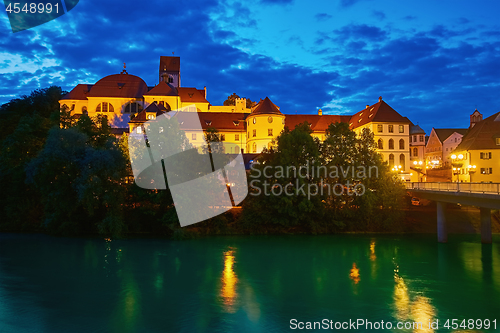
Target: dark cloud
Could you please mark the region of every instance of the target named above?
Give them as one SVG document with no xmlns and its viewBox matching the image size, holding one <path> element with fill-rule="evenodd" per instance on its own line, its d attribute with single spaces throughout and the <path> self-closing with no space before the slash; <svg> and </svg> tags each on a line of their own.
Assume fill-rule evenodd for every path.
<svg viewBox="0 0 500 333">
<path fill-rule="evenodd" d="M 386 18 L 386 14 L 384 12 L 376 10 L 375 9 L 372 13 L 374 17 L 378 19 L 379 20 L 385 20 Z"/>
<path fill-rule="evenodd" d="M 333 16 L 329 14 L 325 13 L 319 13 L 314 16 L 317 21 L 325 21 L 330 19 L 334 17 Z"/>
</svg>

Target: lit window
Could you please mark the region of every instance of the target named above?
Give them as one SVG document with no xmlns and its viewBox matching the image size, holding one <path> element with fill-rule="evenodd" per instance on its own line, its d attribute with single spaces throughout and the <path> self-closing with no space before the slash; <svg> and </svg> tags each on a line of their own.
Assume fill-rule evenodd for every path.
<svg viewBox="0 0 500 333">
<path fill-rule="evenodd" d="M 110 103 L 106 102 L 101 102 L 96 108 L 96 112 L 114 112 L 114 108 L 113 107 Z"/>
<path fill-rule="evenodd" d="M 239 134 L 235 134 L 235 141 L 239 141 Z"/>
<path fill-rule="evenodd" d="M 253 129 L 253 137 L 256 137 L 256 129 Z M 255 118 L 254 117 L 254 119 L 255 119 Z"/>
<path fill-rule="evenodd" d="M 389 133 L 393 133 L 394 131 L 393 125 L 389 125 L 388 127 L 388 131 Z"/>
<path fill-rule="evenodd" d="M 383 132 L 383 125 L 379 124 L 377 127 L 377 131 L 380 133 Z"/>
<path fill-rule="evenodd" d="M 151 120 L 154 119 L 155 119 L 155 118 L 154 114 L 148 114 L 147 117 L 147 119 Z"/>
<path fill-rule="evenodd" d="M 273 136 L 273 132 L 272 129 L 268 129 L 268 136 Z"/>
<path fill-rule="evenodd" d="M 192 133 L 192 140 L 196 140 L 197 138 L 197 137 L 196 133 Z"/>
<path fill-rule="evenodd" d="M 492 168 L 481 168 L 481 174 L 492 174 Z"/>
<path fill-rule="evenodd" d="M 136 133 L 138 134 L 142 134 L 142 126 L 141 128 L 140 126 L 136 128 Z"/>
<path fill-rule="evenodd" d="M 399 125 L 399 133 L 404 133 L 404 125 Z"/>
</svg>

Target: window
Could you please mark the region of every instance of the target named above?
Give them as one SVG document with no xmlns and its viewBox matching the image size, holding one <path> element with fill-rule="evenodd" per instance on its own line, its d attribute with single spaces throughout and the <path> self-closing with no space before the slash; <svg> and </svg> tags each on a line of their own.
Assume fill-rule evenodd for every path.
<svg viewBox="0 0 500 333">
<path fill-rule="evenodd" d="M 399 142 L 399 149 L 405 149 L 405 144 L 404 139 L 400 139 Z"/>
<path fill-rule="evenodd" d="M 141 128 L 140 126 L 136 128 L 136 133 L 138 134 L 142 134 L 142 126 Z"/>
<path fill-rule="evenodd" d="M 256 124 L 256 118 L 253 118 L 253 124 Z"/>
<path fill-rule="evenodd" d="M 377 126 L 377 130 L 379 133 L 383 132 L 383 126 L 384 125 L 380 124 L 378 125 Z"/>
<path fill-rule="evenodd" d="M 378 141 L 378 149 L 383 149 L 383 141 L 384 140 L 380 139 Z"/>
<path fill-rule="evenodd" d="M 394 156 L 395 155 L 391 154 L 389 156 L 389 167 L 392 168 L 394 167 Z"/>
<path fill-rule="evenodd" d="M 393 133 L 394 131 L 394 126 L 393 125 L 389 125 L 388 127 L 388 131 L 389 133 Z"/>
<path fill-rule="evenodd" d="M 142 107 L 139 103 L 133 102 L 131 102 L 125 106 L 124 113 L 136 113 L 142 111 Z"/>
<path fill-rule="evenodd" d="M 399 133 L 404 133 L 404 125 L 399 125 Z"/>
<path fill-rule="evenodd" d="M 114 108 L 113 107 L 110 103 L 106 102 L 101 102 L 96 108 L 96 112 L 114 112 Z"/>
<path fill-rule="evenodd" d="M 400 154 L 400 163 L 399 163 L 403 171 L 404 169 L 405 171 L 405 156 L 404 154 Z"/>
<path fill-rule="evenodd" d="M 240 139 L 239 138 L 239 134 L 235 134 L 235 141 L 239 141 Z"/>
<path fill-rule="evenodd" d="M 253 137 L 256 137 L 256 129 L 253 129 Z M 254 119 L 255 119 L 255 118 L 254 117 Z"/>
<path fill-rule="evenodd" d="M 222 134 L 220 135 L 221 141 L 225 141 L 225 134 Z"/>
<path fill-rule="evenodd" d="M 168 79 L 168 83 L 173 83 L 174 81 L 172 76 L 169 76 Z"/>
<path fill-rule="evenodd" d="M 147 117 L 148 121 L 149 120 L 155 119 L 155 115 L 153 114 L 148 114 Z"/>
<path fill-rule="evenodd" d="M 389 141 L 389 149 L 394 149 L 394 141 L 395 140 L 391 139 Z"/>
<path fill-rule="evenodd" d="M 256 143 L 253 143 L 252 149 L 254 154 L 255 152 L 256 154 L 257 146 L 256 148 Z"/>
<path fill-rule="evenodd" d="M 197 138 L 197 134 L 196 133 L 192 133 L 192 140 L 196 140 Z"/>
<path fill-rule="evenodd" d="M 422 142 L 424 142 L 424 135 L 420 135 L 419 137 L 419 141 Z"/>
<path fill-rule="evenodd" d="M 417 148 L 413 148 L 413 157 L 418 157 L 418 149 Z"/>
<path fill-rule="evenodd" d="M 270 115 L 268 118 L 268 122 L 271 123 L 273 122 L 273 119 Z"/>
<path fill-rule="evenodd" d="M 241 147 L 237 146 L 235 148 L 235 153 L 238 154 L 240 153 L 240 148 Z"/>
<path fill-rule="evenodd" d="M 409 136 L 409 142 L 412 143 L 412 136 Z"/>
<path fill-rule="evenodd" d="M 481 168 L 481 174 L 492 174 L 492 168 Z"/>
<path fill-rule="evenodd" d="M 500 145 L 500 138 L 496 138 L 496 145 Z"/>
<path fill-rule="evenodd" d="M 273 136 L 273 132 L 272 129 L 268 129 L 268 136 Z"/>
<path fill-rule="evenodd" d="M 490 152 L 481 152 L 480 154 L 480 158 L 483 159 L 491 159 L 492 157 L 492 153 Z"/>
<path fill-rule="evenodd" d="M 88 113 L 87 108 L 88 107 L 84 106 L 82 108 L 82 114 L 83 114 L 87 115 Z"/>
</svg>

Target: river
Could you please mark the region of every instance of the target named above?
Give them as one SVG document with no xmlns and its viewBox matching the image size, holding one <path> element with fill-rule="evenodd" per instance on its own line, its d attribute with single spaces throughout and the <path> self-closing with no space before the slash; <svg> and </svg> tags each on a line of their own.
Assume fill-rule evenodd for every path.
<svg viewBox="0 0 500 333">
<path fill-rule="evenodd" d="M 255 332 L 332 331 L 355 321 L 360 324 L 355 332 L 500 332 L 500 235 L 494 235 L 494 244 L 481 245 L 479 235 L 450 235 L 448 244 L 438 244 L 435 235 L 373 235 L 265 236 L 215 237 L 191 240 L 139 239 L 117 240 L 98 238 L 60 238 L 43 235 L 21 234 L 0 234 L 0 332 L 39 332 L 43 333 L 90 332 Z M 326 329 L 300 330 L 314 323 L 331 326 Z M 443 327 L 448 319 L 457 319 L 455 330 Z M 374 329 L 383 319 L 385 329 Z M 396 329 L 398 322 L 408 328 Z M 491 329 L 483 330 L 488 322 Z"/>
</svg>

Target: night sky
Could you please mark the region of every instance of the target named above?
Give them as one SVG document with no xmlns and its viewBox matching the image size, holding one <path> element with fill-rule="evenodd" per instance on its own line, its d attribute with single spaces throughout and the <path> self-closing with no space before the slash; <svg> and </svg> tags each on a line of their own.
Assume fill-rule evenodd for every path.
<svg viewBox="0 0 500 333">
<path fill-rule="evenodd" d="M 6 13 L 1 14 L 0 43 L 0 104 L 33 90 L 58 84 L 68 91 L 78 83 L 94 83 L 103 76 L 119 73 L 126 61 L 128 73 L 140 76 L 150 87 L 158 83 L 159 56 L 174 54 L 181 57 L 181 86 L 207 87 L 209 102 L 218 106 L 233 92 L 256 101 L 267 96 L 286 114 L 316 114 L 319 107 L 327 114 L 352 114 L 377 101 L 379 96 L 400 113 L 425 129 L 428 135 L 432 127 L 468 127 L 470 114 L 477 108 L 486 117 L 500 110 L 500 2 L 495 0 L 412 1 L 340 0 L 311 1 L 291 0 L 219 1 L 149 0 L 145 1 L 81 0 L 77 6 L 67 14 L 41 26 L 13 34 Z"/>
</svg>

